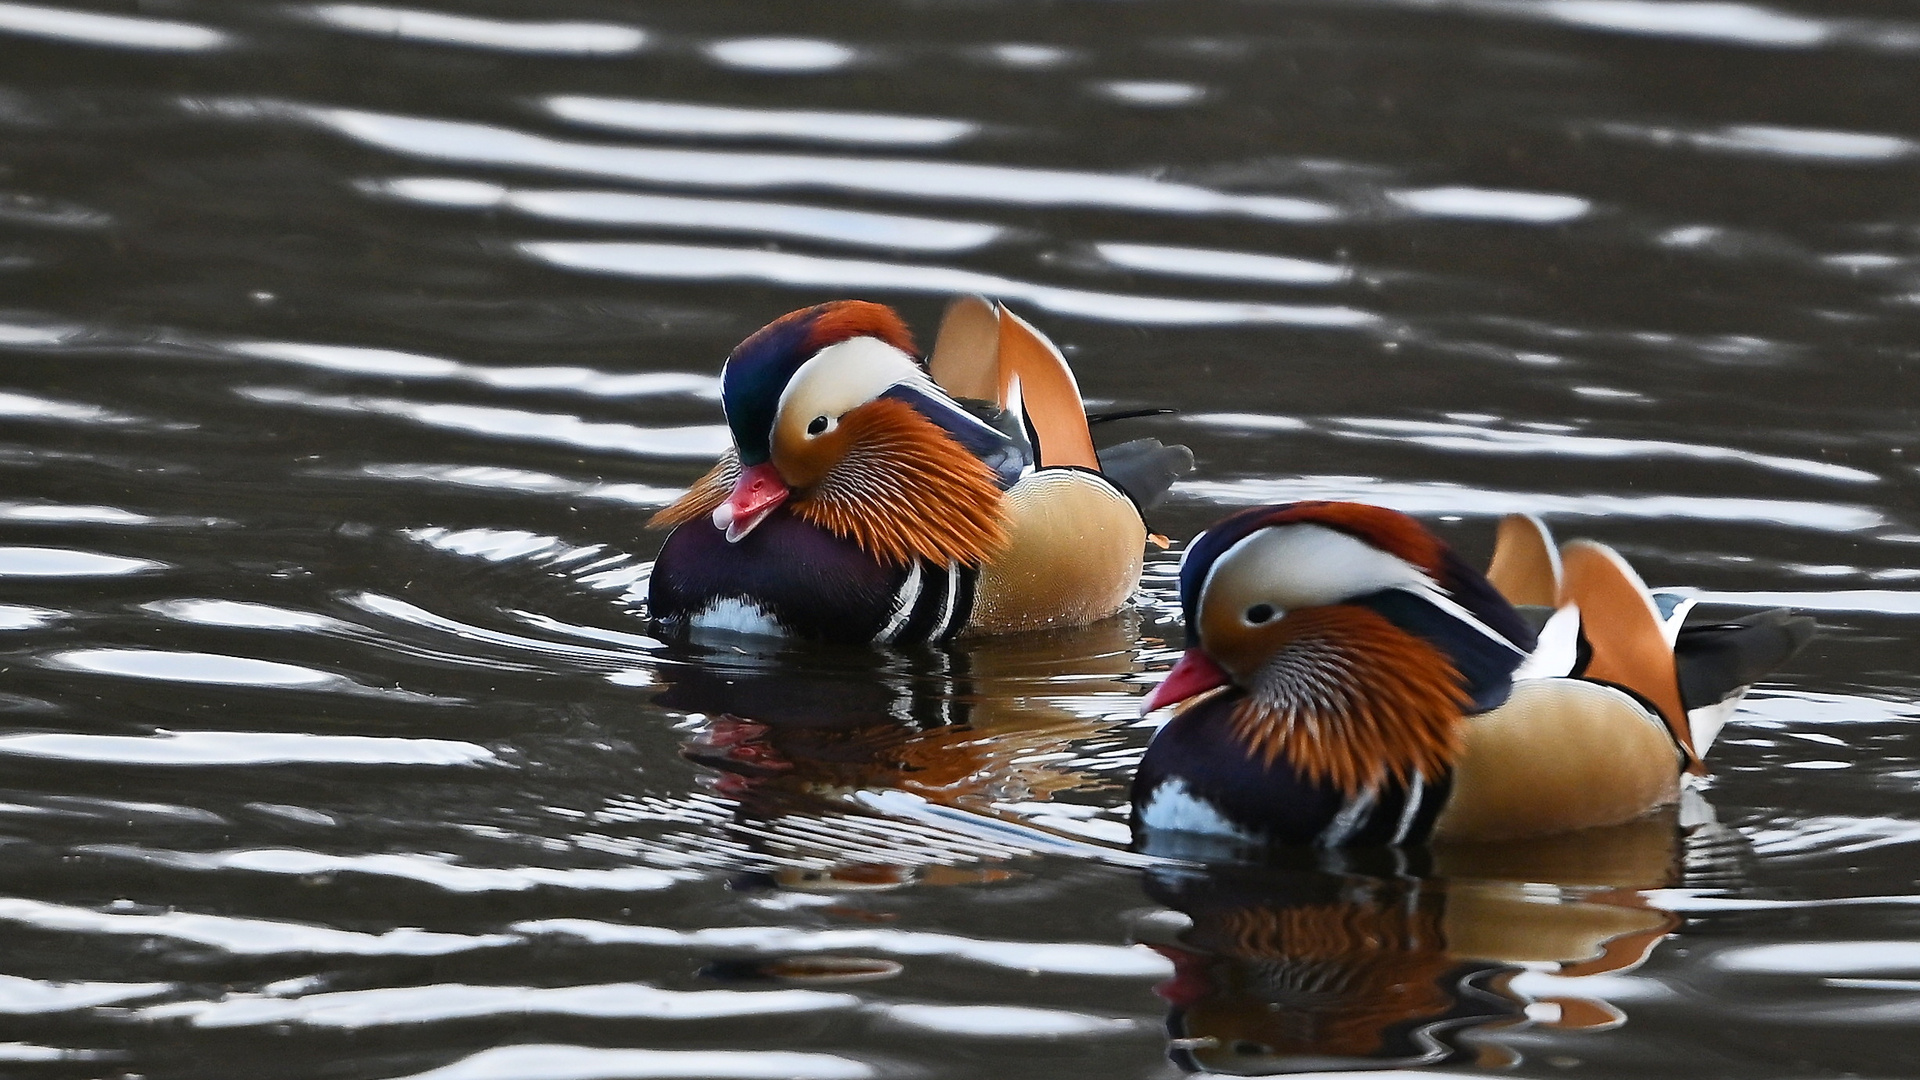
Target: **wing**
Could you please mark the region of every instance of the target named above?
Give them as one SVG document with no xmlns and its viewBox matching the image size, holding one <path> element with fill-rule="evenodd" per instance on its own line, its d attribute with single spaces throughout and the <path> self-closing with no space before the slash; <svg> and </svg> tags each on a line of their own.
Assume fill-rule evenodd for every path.
<svg viewBox="0 0 1920 1080">
<path fill-rule="evenodd" d="M 1580 607 L 1582 633 L 1591 651 L 1581 677 L 1618 685 L 1655 704 L 1687 756 L 1688 771 L 1703 775 L 1705 770 L 1697 751 L 1681 695 L 1672 642 L 1658 606 L 1638 574 L 1614 550 L 1593 541 L 1580 540 L 1567 543 L 1560 551 L 1565 580 L 1564 600 Z"/>
<path fill-rule="evenodd" d="M 983 400 L 1022 416 L 1033 435 L 1040 466 L 1075 466 L 1100 471 L 1078 385 L 1059 350 L 1043 334 L 1002 305 L 995 305 L 978 296 L 965 296 L 948 305 L 928 368 L 937 385 L 955 398 Z"/>
<path fill-rule="evenodd" d="M 1486 576 L 1509 602 L 1515 606 L 1556 607 L 1559 601 L 1562 571 L 1560 556 L 1545 525 L 1536 517 L 1526 514 L 1509 514 L 1499 524 L 1494 554 Z"/>
</svg>

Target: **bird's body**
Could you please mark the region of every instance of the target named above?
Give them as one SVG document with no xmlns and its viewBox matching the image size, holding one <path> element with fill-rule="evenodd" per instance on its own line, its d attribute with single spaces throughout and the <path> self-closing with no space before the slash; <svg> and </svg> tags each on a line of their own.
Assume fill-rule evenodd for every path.
<svg viewBox="0 0 1920 1080">
<path fill-rule="evenodd" d="M 1689 604 L 1655 598 L 1616 553 L 1580 540 L 1556 552 L 1532 519 L 1509 520 L 1490 582 L 1409 517 L 1351 503 L 1302 503 L 1241 511 L 1194 541 L 1180 575 L 1191 648 L 1148 705 L 1191 702 L 1155 736 L 1135 781 L 1134 822 L 1138 834 L 1200 833 L 1260 844 L 1361 845 L 1511 838 L 1619 823 L 1677 798 L 1682 773 L 1697 772 L 1712 735 L 1747 685 L 1795 652 L 1811 633 L 1811 621 L 1769 611 L 1735 623 L 1681 628 Z M 1553 603 L 1539 630 L 1505 596 Z"/>
<path fill-rule="evenodd" d="M 991 633 L 1091 622 L 1119 611 L 1137 585 L 1147 533 L 1138 506 L 1165 490 L 1130 491 L 1100 467 L 1074 380 L 1057 350 L 1018 316 L 972 297 L 951 306 L 932 360 L 922 365 L 898 316 L 880 305 L 846 300 L 790 313 L 748 338 L 728 357 L 722 393 L 735 448 L 654 523 L 672 527 L 650 582 L 650 611 L 669 628 L 764 633 L 855 643 L 941 643 L 962 632 Z M 1164 466 L 1185 452 L 1152 444 L 1143 461 Z"/>
</svg>

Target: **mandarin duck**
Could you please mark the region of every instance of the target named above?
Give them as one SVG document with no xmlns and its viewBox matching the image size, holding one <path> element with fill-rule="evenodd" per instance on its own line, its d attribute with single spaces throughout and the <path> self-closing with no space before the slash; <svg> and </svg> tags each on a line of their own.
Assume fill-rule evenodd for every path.
<svg viewBox="0 0 1920 1080">
<path fill-rule="evenodd" d="M 1497 839 L 1554 833 L 1627 821 L 1677 798 L 1682 772 L 1703 773 L 1702 756 L 1745 688 L 1797 652 L 1813 634 L 1812 620 L 1775 609 L 1720 624 L 1682 626 L 1692 602 L 1671 594 L 1653 595 L 1627 563 L 1605 545 L 1575 540 L 1556 551 L 1541 524 L 1523 515 L 1505 520 L 1492 566 L 1483 576 L 1411 517 L 1355 502 L 1305 502 L 1238 511 L 1194 540 L 1179 570 L 1188 649 L 1142 710 L 1187 703 L 1151 740 L 1131 792 L 1136 840 L 1167 834 L 1205 834 L 1239 843 L 1333 846 Z"/>
<path fill-rule="evenodd" d="M 1089 623 L 1116 614 L 1138 585 L 1148 535 L 1141 512 L 1191 466 L 1191 452 L 1142 439 L 1097 455 L 1075 378 L 1053 343 L 1005 307 L 967 296 L 950 305 L 930 359 L 921 362 L 906 326 L 890 308 L 865 301 L 838 301 L 789 313 L 753 334 L 732 351 L 722 370 L 722 402 L 734 446 L 683 497 L 657 514 L 650 525 L 671 528 L 650 580 L 649 611 L 669 631 L 716 629 L 855 643 L 942 644 L 961 632 L 994 633 Z"/>
</svg>

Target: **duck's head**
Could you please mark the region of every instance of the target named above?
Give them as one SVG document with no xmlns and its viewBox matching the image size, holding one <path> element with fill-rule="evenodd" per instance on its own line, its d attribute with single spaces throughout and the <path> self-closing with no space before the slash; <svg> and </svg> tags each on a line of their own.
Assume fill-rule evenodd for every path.
<svg viewBox="0 0 1920 1080">
<path fill-rule="evenodd" d="M 788 313 L 750 336 L 731 352 L 722 370 L 722 399 L 738 462 L 722 464 L 732 486 L 711 510 L 712 523 L 737 543 L 783 504 L 818 526 L 855 540 L 882 560 L 903 564 L 911 558 L 976 564 L 1003 540 L 997 477 L 965 444 L 964 438 L 994 433 L 960 409 L 928 377 L 907 327 L 893 310 L 877 303 L 845 299 Z M 683 516 L 669 508 L 666 525 Z"/>
<path fill-rule="evenodd" d="M 1187 653 L 1144 703 L 1146 712 L 1230 687 L 1240 692 L 1233 731 L 1248 752 L 1272 760 L 1282 755 L 1308 774 L 1354 791 L 1386 774 L 1400 780 L 1439 773 L 1457 749 L 1461 718 L 1504 701 L 1514 669 L 1534 645 L 1534 635 L 1486 581 L 1418 522 L 1398 512 L 1357 503 L 1305 502 L 1241 510 L 1192 541 L 1180 570 L 1180 591 L 1187 629 Z"/>
</svg>

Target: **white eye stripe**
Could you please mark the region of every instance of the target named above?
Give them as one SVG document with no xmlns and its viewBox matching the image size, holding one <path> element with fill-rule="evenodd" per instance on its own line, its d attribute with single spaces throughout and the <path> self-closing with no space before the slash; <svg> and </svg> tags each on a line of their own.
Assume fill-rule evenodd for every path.
<svg viewBox="0 0 1920 1080">
<path fill-rule="evenodd" d="M 1200 590 L 1202 623 L 1206 622 L 1206 611 L 1231 602 L 1237 606 L 1232 617 L 1244 622 L 1248 611 L 1264 603 L 1277 613 L 1336 603 L 1388 588 L 1440 591 L 1438 587 L 1421 569 L 1348 534 L 1317 524 L 1305 522 L 1259 529 L 1232 545 L 1211 564 Z"/>
</svg>

